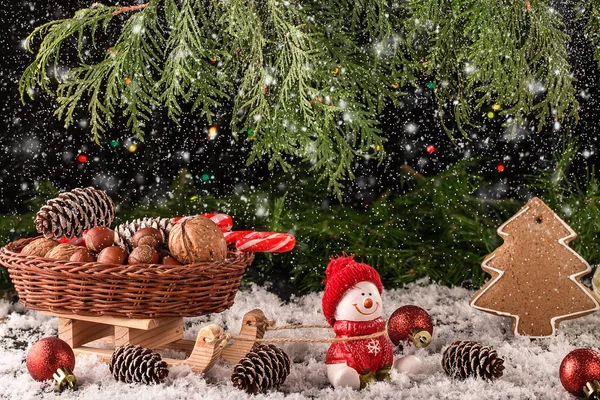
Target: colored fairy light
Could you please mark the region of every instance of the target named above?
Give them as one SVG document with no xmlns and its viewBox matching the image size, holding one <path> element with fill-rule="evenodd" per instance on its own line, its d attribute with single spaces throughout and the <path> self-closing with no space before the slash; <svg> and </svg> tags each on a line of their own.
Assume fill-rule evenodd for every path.
<svg viewBox="0 0 600 400">
<path fill-rule="evenodd" d="M 116 140 L 111 140 L 110 142 L 110 146 L 113 147 L 118 147 L 119 145 L 119 141 L 115 139 Z"/>
<path fill-rule="evenodd" d="M 132 144 L 128 147 L 128 151 L 131 153 L 133 153 L 137 151 L 137 146 L 136 144 Z"/>
<path fill-rule="evenodd" d="M 78 154 L 77 161 L 79 161 L 81 163 L 86 163 L 88 161 L 88 157 L 84 154 L 80 154 L 79 156 Z"/>
<path fill-rule="evenodd" d="M 436 150 L 435 146 L 430 144 L 426 146 L 426 152 L 430 154 L 434 153 Z"/>
<path fill-rule="evenodd" d="M 504 163 L 500 162 L 499 162 L 496 167 L 496 170 L 501 173 L 505 171 L 505 167 Z"/>
</svg>

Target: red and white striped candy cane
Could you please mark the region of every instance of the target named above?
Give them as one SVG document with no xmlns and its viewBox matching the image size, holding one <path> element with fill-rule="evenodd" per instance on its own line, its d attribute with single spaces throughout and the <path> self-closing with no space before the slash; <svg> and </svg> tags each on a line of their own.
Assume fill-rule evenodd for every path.
<svg viewBox="0 0 600 400">
<path fill-rule="evenodd" d="M 286 233 L 266 232 L 253 232 L 241 238 L 235 243 L 238 250 L 246 252 L 286 252 L 291 250 L 294 248 L 296 241 L 294 236 Z"/>
<path fill-rule="evenodd" d="M 232 219 L 229 215 L 217 213 L 210 213 L 208 214 L 201 214 L 196 216 L 201 216 L 210 219 L 220 228 L 222 232 L 226 232 L 230 231 L 233 225 Z M 173 222 L 176 223 L 184 219 L 191 218 L 195 216 L 188 216 L 184 217 L 177 217 L 173 218 Z"/>
<path fill-rule="evenodd" d="M 235 243 L 240 239 L 250 234 L 255 232 L 256 231 L 249 230 L 245 230 L 243 231 L 236 231 L 224 232 L 224 236 L 227 244 Z"/>
</svg>

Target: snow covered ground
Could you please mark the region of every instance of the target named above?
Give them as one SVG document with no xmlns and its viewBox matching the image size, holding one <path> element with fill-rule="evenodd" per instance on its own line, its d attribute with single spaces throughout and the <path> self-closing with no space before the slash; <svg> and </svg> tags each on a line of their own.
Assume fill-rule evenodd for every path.
<svg viewBox="0 0 600 400">
<path fill-rule="evenodd" d="M 56 319 L 0 301 L 0 397 L 8 399 L 142 399 L 147 400 L 198 399 L 334 399 L 574 399 L 560 384 L 558 372 L 560 363 L 565 355 L 574 348 L 589 347 L 598 350 L 597 328 L 600 324 L 600 313 L 563 323 L 555 337 L 533 340 L 512 335 L 510 320 L 482 313 L 467 305 L 473 291 L 462 288 L 449 288 L 421 282 L 402 289 L 384 291 L 385 317 L 404 304 L 416 304 L 429 311 L 435 323 L 432 345 L 425 349 L 405 348 L 406 354 L 414 353 L 424 361 L 421 372 L 413 377 L 393 372 L 392 381 L 373 384 L 363 391 L 335 390 L 328 383 L 324 360 L 328 344 L 289 343 L 280 345 L 293 360 L 292 372 L 280 391 L 271 391 L 267 395 L 249 396 L 235 389 L 230 382 L 231 365 L 221 362 L 205 375 L 193 373 L 186 367 L 172 367 L 166 383 L 156 386 L 118 383 L 113 379 L 106 364 L 91 356 L 77 356 L 75 371 L 78 379 L 78 390 L 56 393 L 49 382 L 36 382 L 29 375 L 25 366 L 27 350 L 37 339 L 58 333 Z M 276 319 L 279 324 L 323 324 L 324 320 L 321 311 L 321 293 L 295 298 L 287 304 L 263 287 L 254 287 L 247 291 L 239 292 L 233 307 L 222 314 L 186 319 L 186 338 L 194 339 L 199 329 L 210 323 L 219 324 L 232 333 L 238 333 L 242 316 L 252 308 L 261 308 L 270 319 Z M 505 360 L 506 369 L 503 377 L 492 383 L 481 380 L 454 381 L 445 375 L 441 366 L 442 351 L 452 341 L 466 339 L 479 341 L 496 349 Z M 267 332 L 267 337 L 289 336 L 302 337 L 330 336 L 327 329 Z"/>
</svg>

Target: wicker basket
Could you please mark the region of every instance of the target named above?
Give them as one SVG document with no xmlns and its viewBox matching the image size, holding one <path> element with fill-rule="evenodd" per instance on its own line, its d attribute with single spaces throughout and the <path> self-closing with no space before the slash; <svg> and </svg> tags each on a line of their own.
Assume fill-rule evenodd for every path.
<svg viewBox="0 0 600 400">
<path fill-rule="evenodd" d="M 30 309 L 66 314 L 93 316 L 101 315 L 132 318 L 189 317 L 221 312 L 227 309 L 232 305 L 246 267 L 253 261 L 254 253 L 230 252 L 224 261 L 198 263 L 179 266 L 167 265 L 122 265 L 98 263 L 69 262 L 31 256 L 22 256 L 20 252 L 24 246 L 37 238 L 27 238 L 10 243 L 0 249 L 0 263 L 8 268 L 9 274 L 22 303 Z"/>
</svg>

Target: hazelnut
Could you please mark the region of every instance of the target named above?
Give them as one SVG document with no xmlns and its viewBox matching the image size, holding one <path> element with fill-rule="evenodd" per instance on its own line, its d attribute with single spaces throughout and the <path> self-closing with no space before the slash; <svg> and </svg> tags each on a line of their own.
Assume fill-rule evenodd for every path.
<svg viewBox="0 0 600 400">
<path fill-rule="evenodd" d="M 127 258 L 128 258 L 128 254 L 125 250 L 118 246 L 110 246 L 105 248 L 98 254 L 97 261 L 101 263 L 118 264 L 126 264 Z"/>
<path fill-rule="evenodd" d="M 166 256 L 162 258 L 162 264 L 165 265 L 181 265 L 181 263 L 174 258 L 170 256 Z"/>
<path fill-rule="evenodd" d="M 148 227 L 150 228 L 143 228 L 139 230 L 134 234 L 133 239 L 133 246 L 136 247 L 144 245 L 147 245 L 157 250 L 161 248 L 163 244 L 163 240 L 162 235 L 160 231 L 154 228 Z"/>
<path fill-rule="evenodd" d="M 70 261 L 79 262 L 92 262 L 96 261 L 96 258 L 92 252 L 86 248 L 81 247 L 80 249 L 72 254 L 70 258 Z"/>
<path fill-rule="evenodd" d="M 129 256 L 128 260 L 129 264 L 157 264 L 159 259 L 157 251 L 153 248 L 147 245 L 142 245 L 135 248 Z"/>
<path fill-rule="evenodd" d="M 84 235 L 85 242 L 88 249 L 94 252 L 101 252 L 103 249 L 113 245 L 114 243 L 114 231 L 106 227 L 95 227 L 87 231 Z"/>
</svg>

